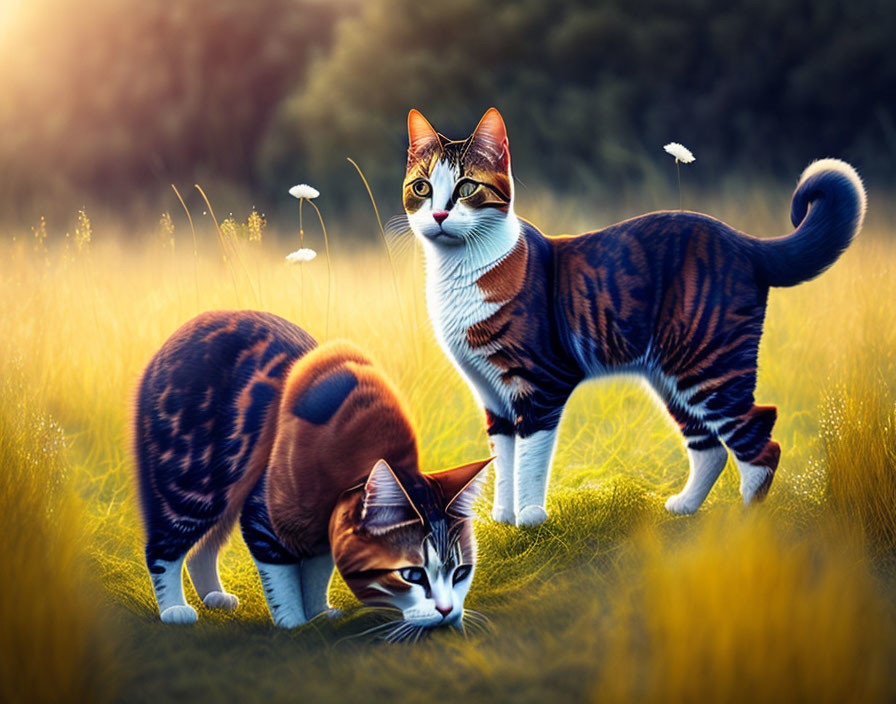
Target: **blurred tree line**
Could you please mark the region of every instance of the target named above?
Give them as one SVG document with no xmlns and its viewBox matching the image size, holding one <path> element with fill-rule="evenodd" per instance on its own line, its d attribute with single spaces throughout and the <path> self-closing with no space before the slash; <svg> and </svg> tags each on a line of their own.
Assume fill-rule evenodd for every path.
<svg viewBox="0 0 896 704">
<path fill-rule="evenodd" d="M 45 194 L 69 192 L 129 203 L 168 187 L 170 181 L 226 180 L 251 190 L 263 205 L 283 200 L 284 187 L 301 180 L 316 184 L 328 195 L 364 199 L 360 184 L 344 157 L 351 156 L 361 164 L 388 210 L 396 209 L 406 146 L 405 120 L 408 108 L 419 107 L 440 131 L 455 137 L 467 136 L 487 106 L 496 105 L 507 119 L 516 174 L 525 181 L 579 194 L 638 186 L 669 172 L 661 146 L 672 139 L 690 146 L 699 160 L 687 177 L 710 185 L 733 174 L 794 179 L 811 159 L 827 155 L 847 158 L 871 179 L 891 181 L 896 147 L 896 53 L 888 47 L 896 31 L 896 4 L 890 0 L 674 0 L 449 0 L 433 3 L 410 0 L 292 0 L 139 2 L 135 0 L 91 0 L 83 4 L 35 0 L 40 10 L 22 11 L 0 37 L 0 72 L 6 85 L 0 113 L 0 157 L 5 201 L 26 202 Z"/>
<path fill-rule="evenodd" d="M 0 16 L 0 202 L 6 208 L 50 208 L 60 197 L 68 208 L 90 200 L 125 207 L 152 199 L 178 181 L 188 191 L 192 183 L 225 181 L 257 189 L 256 155 L 282 99 L 301 84 L 317 52 L 325 51 L 339 12 L 351 7 L 351 2 L 338 7 L 324 0 L 174 0 L 167 2 L 139 0 L 23 0 Z"/>
</svg>

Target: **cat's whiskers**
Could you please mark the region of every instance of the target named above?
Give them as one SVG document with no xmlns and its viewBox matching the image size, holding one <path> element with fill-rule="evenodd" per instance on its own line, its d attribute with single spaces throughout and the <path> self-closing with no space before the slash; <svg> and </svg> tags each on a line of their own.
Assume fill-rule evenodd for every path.
<svg viewBox="0 0 896 704">
<path fill-rule="evenodd" d="M 462 634 L 466 637 L 485 635 L 491 630 L 483 624 L 470 620 L 464 620 Z"/>
<path fill-rule="evenodd" d="M 336 644 L 355 640 L 374 634 L 378 634 L 379 632 L 387 629 L 396 627 L 396 621 L 394 620 L 384 623 L 378 624 L 358 633 L 345 636 L 337 640 Z M 399 620 L 398 623 L 402 623 L 404 622 Z"/>
<path fill-rule="evenodd" d="M 408 218 L 406 214 L 392 216 L 385 225 L 384 229 L 387 247 L 391 249 L 396 257 L 401 257 L 406 255 L 415 245 L 415 237 Z"/>
<path fill-rule="evenodd" d="M 391 631 L 384 637 L 384 641 L 391 643 L 397 643 L 407 639 L 412 633 L 415 626 L 408 622 L 402 621 Z"/>
<path fill-rule="evenodd" d="M 387 222 L 384 228 L 388 238 L 391 240 L 401 239 L 413 234 L 407 214 L 399 214 L 391 217 Z"/>
<path fill-rule="evenodd" d="M 366 602 L 355 611 L 353 612 L 359 616 L 368 614 L 394 616 L 397 612 L 396 608 L 390 605 L 381 606 L 370 602 Z M 390 619 L 389 623 L 393 623 L 395 619 Z"/>
<path fill-rule="evenodd" d="M 361 639 L 367 636 L 373 636 L 386 642 L 393 644 L 405 642 L 416 643 L 429 633 L 433 628 L 415 624 L 401 619 L 375 625 L 358 633 L 352 634 L 339 639 L 335 644 Z M 461 622 L 457 626 L 464 636 L 474 633 L 487 633 L 490 629 L 490 621 L 483 613 L 465 608 Z"/>
<path fill-rule="evenodd" d="M 469 620 L 470 623 L 482 628 L 485 630 L 491 625 L 491 620 L 486 615 L 481 612 L 467 608 L 464 608 L 464 621 Z"/>
</svg>

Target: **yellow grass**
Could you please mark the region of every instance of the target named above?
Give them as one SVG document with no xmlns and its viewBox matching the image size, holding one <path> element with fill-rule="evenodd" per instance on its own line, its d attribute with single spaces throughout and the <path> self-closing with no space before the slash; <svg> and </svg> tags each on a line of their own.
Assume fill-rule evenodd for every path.
<svg viewBox="0 0 896 704">
<path fill-rule="evenodd" d="M 17 596 L 3 600 L 3 673 L 16 671 L 35 688 L 63 682 L 72 699 L 107 699 L 115 681 L 106 668 L 116 660 L 128 701 L 251 696 L 359 699 L 371 691 L 401 699 L 453 698 L 540 701 L 550 695 L 603 700 L 721 701 L 754 691 L 757 699 L 885 701 L 891 679 L 881 663 L 892 662 L 896 483 L 896 249 L 871 196 L 872 212 L 865 233 L 828 274 L 793 290 L 773 290 L 760 355 L 758 402 L 780 406 L 776 436 L 784 453 L 770 498 L 753 516 L 739 508 L 736 470 L 730 464 L 699 516 L 672 520 L 662 512 L 662 499 L 683 485 L 688 465 L 675 426 L 639 383 L 624 379 L 584 385 L 574 396 L 564 417 L 552 481 L 551 520 L 534 531 L 478 523 L 482 561 L 467 605 L 487 613 L 492 625 L 465 640 L 443 633 L 416 647 L 412 666 L 405 651 L 367 642 L 333 645 L 366 624 L 360 611 L 341 624 L 317 624 L 291 634 L 274 633 L 246 547 L 237 535 L 222 555 L 222 580 L 242 601 L 234 616 L 200 611 L 200 625 L 188 631 L 160 627 L 142 557 L 142 531 L 133 488 L 128 423 L 133 388 L 145 362 L 176 327 L 203 309 L 260 307 L 305 326 L 316 338 L 349 338 L 371 352 L 405 395 L 418 426 L 425 470 L 452 466 L 487 454 L 481 411 L 433 339 L 422 297 L 423 272 L 408 246 L 395 252 L 394 272 L 374 229 L 350 233 L 328 220 L 333 271 L 328 322 L 327 262 L 319 258 L 298 268 L 285 264 L 298 234 L 265 232 L 261 242 L 240 239 L 241 226 L 198 230 L 198 253 L 185 218 L 177 211 L 142 238 L 77 221 L 76 235 L 13 232 L 0 249 L 0 377 L 21 380 L 0 395 L 4 470 L 0 594 Z M 744 200 L 701 205 L 747 231 L 773 235 L 786 231 L 786 196 L 751 194 Z M 520 211 L 550 231 L 577 231 L 608 219 L 578 211 L 576 204 L 535 194 Z M 35 464 L 25 461 L 46 444 L 39 423 L 60 427 L 67 449 Z M 81 590 L 77 565 L 87 566 L 100 591 Z M 87 646 L 99 631 L 116 656 Z M 333 598 L 351 610 L 355 602 L 339 584 Z M 305 243 L 322 252 L 324 241 L 309 227 Z M 110 610 L 122 616 L 113 628 L 99 614 Z M 57 676 L 25 675 L 47 665 Z"/>
<path fill-rule="evenodd" d="M 741 695 L 751 701 L 811 702 L 823 703 L 885 701 L 896 693 L 892 679 L 893 625 L 890 605 L 879 595 L 860 547 L 822 540 L 811 535 L 795 540 L 766 515 L 735 516 L 719 510 L 672 550 L 652 532 L 636 541 L 633 592 L 617 597 L 615 631 L 606 665 L 612 676 L 603 677 L 595 693 L 595 702 L 723 702 Z"/>
<path fill-rule="evenodd" d="M 113 652 L 101 634 L 100 611 L 82 558 L 82 520 L 63 458 L 65 438 L 62 428 L 46 415 L 36 410 L 34 395 L 23 384 L 22 372 L 12 363 L 4 368 L 5 377 L 0 380 L 0 551 L 3 574 L 0 613 L 0 700 L 7 702 L 111 701 L 117 689 L 117 675 L 111 656 Z"/>
</svg>

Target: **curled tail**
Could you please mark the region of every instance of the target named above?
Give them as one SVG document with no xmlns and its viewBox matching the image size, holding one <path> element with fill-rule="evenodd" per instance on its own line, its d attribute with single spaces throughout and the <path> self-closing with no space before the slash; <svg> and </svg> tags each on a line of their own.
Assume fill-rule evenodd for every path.
<svg viewBox="0 0 896 704">
<path fill-rule="evenodd" d="M 792 234 L 777 238 L 757 241 L 757 266 L 759 274 L 767 285 L 784 287 L 795 285 L 818 276 L 837 260 L 861 228 L 866 208 L 866 193 L 860 177 L 852 166 L 838 159 L 821 159 L 810 164 L 802 174 L 792 199 L 791 220 L 796 229 Z"/>
</svg>

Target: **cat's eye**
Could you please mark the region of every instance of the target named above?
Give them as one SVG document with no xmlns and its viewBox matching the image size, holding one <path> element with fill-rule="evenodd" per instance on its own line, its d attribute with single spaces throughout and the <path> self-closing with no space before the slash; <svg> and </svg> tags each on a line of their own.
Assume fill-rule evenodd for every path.
<svg viewBox="0 0 896 704">
<path fill-rule="evenodd" d="M 455 188 L 455 199 L 463 199 L 471 196 L 479 189 L 480 184 L 475 181 L 468 179 L 464 179 L 459 182 Z"/>
<path fill-rule="evenodd" d="M 426 585 L 428 580 L 426 573 L 421 567 L 407 567 L 401 569 L 399 573 L 402 579 L 407 582 L 413 584 Z"/>
<path fill-rule="evenodd" d="M 470 574 L 472 569 L 470 565 L 459 565 L 455 570 L 453 574 L 452 580 L 454 584 L 456 584 L 466 579 Z"/>
<path fill-rule="evenodd" d="M 418 179 L 411 184 L 411 189 L 414 195 L 421 198 L 425 198 L 431 195 L 432 191 L 432 187 L 430 183 L 424 179 Z"/>
</svg>

